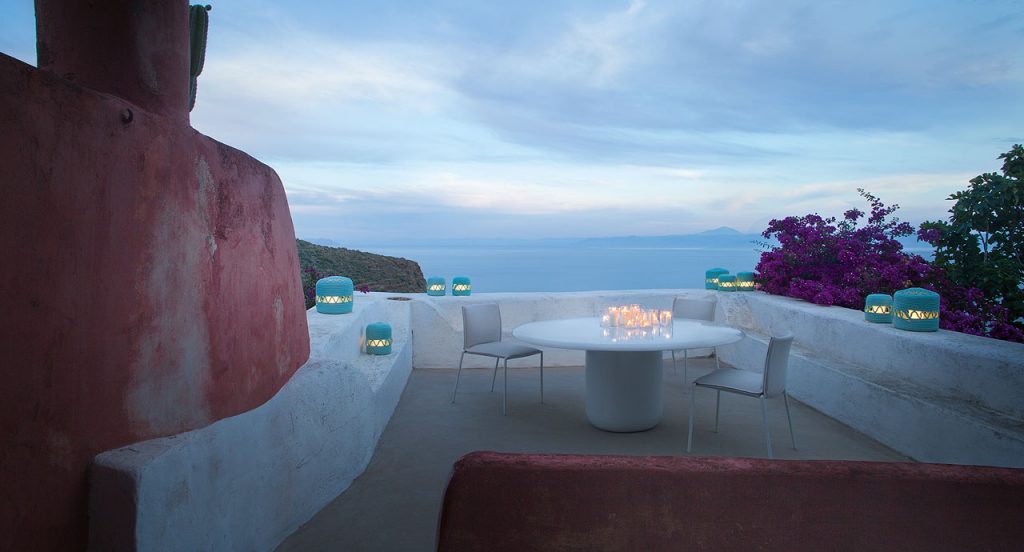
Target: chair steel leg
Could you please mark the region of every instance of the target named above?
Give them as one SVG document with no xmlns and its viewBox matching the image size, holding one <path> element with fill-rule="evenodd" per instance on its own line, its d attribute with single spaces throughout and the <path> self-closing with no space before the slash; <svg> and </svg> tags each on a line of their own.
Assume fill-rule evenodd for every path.
<svg viewBox="0 0 1024 552">
<path fill-rule="evenodd" d="M 671 350 L 673 351 L 670 351 L 672 359 L 673 369 L 673 373 L 676 374 L 678 373 L 677 368 L 676 361 L 675 350 Z"/>
<path fill-rule="evenodd" d="M 788 394 L 783 390 L 784 403 L 786 408 L 787 418 L 791 435 L 791 439 L 794 451 L 798 449 L 795 442 L 795 433 L 794 435 L 788 400 Z"/>
<path fill-rule="evenodd" d="M 720 396 L 721 390 L 716 390 L 716 399 L 715 422 L 715 430 L 716 434 L 719 430 L 719 416 Z"/>
<path fill-rule="evenodd" d="M 500 358 L 496 357 L 494 371 L 493 370 L 492 380 L 491 393 L 492 391 L 493 393 L 495 384 L 496 376 L 497 371 L 500 360 Z"/>
<path fill-rule="evenodd" d="M 685 383 L 688 379 L 688 351 L 689 350 L 685 349 L 683 350 L 684 354 L 684 381 Z"/>
<path fill-rule="evenodd" d="M 541 402 L 543 405 L 544 401 L 544 372 L 543 351 L 540 354 L 540 382 Z"/>
<path fill-rule="evenodd" d="M 465 353 L 464 351 L 460 357 L 459 367 L 457 373 L 457 377 L 455 385 L 451 402 L 454 403 L 455 401 L 458 386 L 464 357 Z"/>
<path fill-rule="evenodd" d="M 697 387 L 694 383 L 691 392 L 689 411 L 688 436 L 687 443 L 687 453 L 691 452 L 692 446 L 693 425 L 695 409 L 694 410 L 695 399 L 694 394 Z"/>
<path fill-rule="evenodd" d="M 721 369 L 719 359 L 719 354 L 716 346 L 715 348 L 714 346 L 713 350 L 716 362 L 716 369 Z"/>
<path fill-rule="evenodd" d="M 762 395 L 760 398 L 762 412 L 763 424 L 764 428 L 769 459 L 773 458 L 772 448 L 770 434 L 768 427 L 766 409 L 764 396 Z"/>
<path fill-rule="evenodd" d="M 504 379 L 503 402 L 503 415 L 507 415 L 507 374 L 508 376 L 507 369 L 507 357 L 504 360 Z"/>
</svg>

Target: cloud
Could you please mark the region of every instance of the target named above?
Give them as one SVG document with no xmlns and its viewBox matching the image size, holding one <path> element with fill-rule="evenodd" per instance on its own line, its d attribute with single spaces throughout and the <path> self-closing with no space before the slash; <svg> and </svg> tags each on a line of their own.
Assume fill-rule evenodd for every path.
<svg viewBox="0 0 1024 552">
<path fill-rule="evenodd" d="M 348 213 L 359 203 L 362 209 L 383 207 L 383 212 L 404 213 L 417 210 L 476 210 L 495 214 L 556 216 L 587 211 L 641 211 L 650 207 L 652 197 L 658 197 L 659 208 L 681 208 L 708 193 L 701 173 L 692 169 L 672 167 L 624 165 L 583 168 L 575 164 L 560 165 L 547 163 L 539 166 L 522 166 L 518 163 L 437 165 L 398 167 L 382 170 L 356 169 L 342 165 L 287 163 L 277 167 L 287 188 L 289 200 L 295 212 Z"/>
<path fill-rule="evenodd" d="M 223 56 L 211 57 L 202 80 L 207 93 L 262 103 L 284 110 L 299 112 L 311 112 L 369 103 L 386 106 L 392 109 L 418 111 L 436 111 L 446 103 L 450 94 L 445 82 L 454 70 L 451 58 L 413 44 L 385 41 L 374 43 L 348 42 L 294 30 L 286 42 L 265 42 L 249 43 L 245 48 L 234 48 Z"/>
<path fill-rule="evenodd" d="M 297 228 L 319 230 L 305 235 L 341 238 L 383 232 L 401 237 L 470 232 L 477 236 L 526 234 L 596 235 L 686 232 L 727 224 L 745 230 L 772 217 L 818 211 L 835 213 L 860 202 L 855 190 L 861 186 L 902 205 L 907 218 L 943 216 L 946 196 L 975 174 L 999 168 L 994 156 L 1016 142 L 1024 115 L 1022 62 L 1010 54 L 1020 41 L 1024 15 L 1014 3 L 867 2 L 858 4 L 800 1 L 786 3 L 629 1 L 556 3 L 533 1 L 468 6 L 455 0 L 398 4 L 313 2 L 298 10 L 281 3 L 226 1 L 217 4 L 193 122 L 198 130 L 247 151 L 276 168 L 284 181 Z M 5 6 L 0 21 L 0 48 L 7 52 L 34 52 L 30 9 Z"/>
</svg>

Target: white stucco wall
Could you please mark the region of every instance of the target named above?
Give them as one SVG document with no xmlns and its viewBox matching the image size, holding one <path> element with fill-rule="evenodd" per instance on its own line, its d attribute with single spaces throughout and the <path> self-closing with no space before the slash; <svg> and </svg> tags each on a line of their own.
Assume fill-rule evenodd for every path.
<svg viewBox="0 0 1024 552">
<path fill-rule="evenodd" d="M 761 293 L 725 293 L 684 289 L 600 292 L 479 294 L 468 297 L 409 295 L 410 301 L 386 300 L 402 294 L 357 294 L 354 313 L 333 316 L 308 313 L 312 357 L 275 396 L 254 410 L 181 435 L 139 443 L 98 455 L 92 474 L 90 537 L 94 550 L 269 550 L 344 490 L 365 468 L 406 384 L 411 368 L 455 368 L 462 350 L 461 305 L 494 301 L 500 305 L 505 339 L 520 324 L 540 320 L 596 315 L 607 306 L 634 303 L 667 310 L 676 296 L 718 296 L 717 320 L 743 329 L 746 339 L 718 350 L 724 361 L 744 369 L 761 371 L 769 337 L 792 331 L 796 336 L 787 384 L 793 397 L 907 455 L 923 461 L 1024 467 L 1024 346 L 951 332 L 915 333 L 864 322 L 860 311 L 816 305 Z M 359 352 L 361 329 L 375 320 L 392 324 L 395 352 L 382 358 Z M 583 352 L 545 348 L 545 365 L 583 365 Z M 469 356 L 465 366 L 490 367 L 486 359 Z M 529 364 L 537 361 L 528 357 L 514 362 Z"/>
<path fill-rule="evenodd" d="M 450 368 L 457 365 L 463 345 L 462 305 L 495 302 L 499 304 L 502 318 L 503 339 L 512 340 L 511 332 L 516 326 L 535 321 L 564 318 L 596 316 L 608 306 L 635 303 L 644 305 L 649 308 L 670 309 L 673 299 L 680 290 L 644 290 L 639 291 L 574 292 L 558 293 L 500 293 L 480 294 L 467 297 L 434 297 L 420 296 L 413 305 L 412 322 L 417 337 L 412 360 L 416 368 Z M 551 366 L 581 366 L 584 362 L 584 351 L 543 348 L 545 364 Z M 481 367 L 494 366 L 485 357 L 466 356 L 464 367 Z M 537 361 L 528 357 L 514 362 L 528 363 Z"/>
<path fill-rule="evenodd" d="M 139 443 L 99 455 L 92 470 L 90 504 L 90 548 L 96 550 L 270 550 L 343 491 L 364 470 L 406 384 L 413 363 L 408 304 L 384 300 L 383 295 L 357 296 L 353 314 L 340 315 L 307 314 L 311 336 L 311 358 L 271 400 L 255 409 L 184 434 Z M 361 329 L 374 321 L 386 321 L 393 326 L 394 344 L 391 356 L 375 356 L 359 353 Z"/>
<path fill-rule="evenodd" d="M 744 369 L 762 371 L 769 336 L 792 332 L 796 336 L 789 376 L 791 396 L 915 459 L 928 462 L 1024 466 L 1024 402 L 1019 394 L 1024 387 L 1024 345 L 945 331 L 919 333 L 898 330 L 889 325 L 866 323 L 860 310 L 819 306 L 798 300 L 761 293 L 726 293 L 693 289 L 608 292 L 479 294 L 474 296 L 424 298 L 413 305 L 412 319 L 416 335 L 413 357 L 416 368 L 450 368 L 456 365 L 462 348 L 461 305 L 496 301 L 501 307 L 505 339 L 516 325 L 538 320 L 596 315 L 607 306 L 635 302 L 651 308 L 669 308 L 675 296 L 719 298 L 716 320 L 742 329 L 748 336 L 738 344 L 719 348 L 723 361 Z M 544 348 L 546 366 L 583 364 L 583 352 Z M 467 356 L 466 366 L 491 366 L 485 358 Z M 516 361 L 525 364 L 537 361 L 529 358 Z M 707 350 L 690 354 L 710 354 Z"/>
</svg>

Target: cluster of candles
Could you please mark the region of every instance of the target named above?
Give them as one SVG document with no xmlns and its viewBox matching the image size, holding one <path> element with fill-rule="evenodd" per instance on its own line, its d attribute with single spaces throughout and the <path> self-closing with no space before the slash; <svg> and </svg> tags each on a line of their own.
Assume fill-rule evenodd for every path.
<svg viewBox="0 0 1024 552">
<path fill-rule="evenodd" d="M 671 338 L 673 326 L 671 310 L 646 309 L 636 304 L 608 307 L 600 317 L 603 335 L 613 341 L 622 341 L 638 339 L 647 339 L 658 337 Z"/>
<path fill-rule="evenodd" d="M 621 327 L 608 327 L 602 328 L 602 334 L 605 338 L 609 338 L 613 342 L 619 342 L 631 340 L 651 340 L 659 337 L 667 339 L 672 338 L 673 328 L 672 324 L 667 326 L 657 326 L 641 328 Z"/>
<path fill-rule="evenodd" d="M 601 317 L 601 326 L 607 328 L 617 327 L 628 328 L 645 328 L 672 327 L 672 312 L 668 310 L 646 309 L 636 304 L 608 307 Z"/>
</svg>

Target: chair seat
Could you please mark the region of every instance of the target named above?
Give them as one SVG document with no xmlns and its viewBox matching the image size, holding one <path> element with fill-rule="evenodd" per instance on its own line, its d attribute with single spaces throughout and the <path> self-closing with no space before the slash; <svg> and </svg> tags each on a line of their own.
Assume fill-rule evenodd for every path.
<svg viewBox="0 0 1024 552">
<path fill-rule="evenodd" d="M 500 358 L 515 359 L 541 353 L 542 351 L 538 349 L 524 345 L 511 342 L 502 341 L 498 342 L 494 342 L 478 344 L 466 349 L 467 353 Z"/>
<path fill-rule="evenodd" d="M 720 369 L 694 380 L 695 385 L 736 392 L 756 397 L 762 395 L 763 374 L 737 369 Z"/>
</svg>

